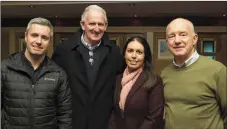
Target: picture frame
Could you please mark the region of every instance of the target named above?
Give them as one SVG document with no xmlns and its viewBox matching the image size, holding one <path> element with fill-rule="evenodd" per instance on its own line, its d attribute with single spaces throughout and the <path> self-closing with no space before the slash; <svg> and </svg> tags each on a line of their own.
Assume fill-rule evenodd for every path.
<svg viewBox="0 0 227 129">
<path fill-rule="evenodd" d="M 119 47 L 122 52 L 123 48 L 123 38 L 120 36 L 111 36 L 110 38 L 110 42 L 115 44 Z"/>
<path fill-rule="evenodd" d="M 203 38 L 201 41 L 201 50 L 199 50 L 203 53 L 206 52 L 211 53 L 215 53 L 216 51 L 216 40 L 212 38 Z M 210 50 L 206 48 L 207 46 L 208 45 L 212 45 L 212 51 L 208 51 Z"/>
<path fill-rule="evenodd" d="M 115 44 L 120 47 L 121 43 L 120 45 L 120 37 L 116 37 L 118 36 L 114 37 L 110 37 L 110 42 Z"/>
<path fill-rule="evenodd" d="M 211 59 L 217 60 L 216 59 L 216 50 L 217 52 L 216 48 L 217 50 L 216 45 L 216 40 L 213 38 L 202 38 L 200 46 L 200 51 L 201 55 L 202 55 Z"/>
<path fill-rule="evenodd" d="M 68 39 L 72 37 L 74 33 L 70 32 L 60 32 L 58 33 L 59 32 L 55 33 L 54 37 L 53 48 L 55 49 L 57 45 L 58 47 L 58 45 L 63 43 L 68 40 L 70 40 Z"/>
<path fill-rule="evenodd" d="M 167 42 L 166 44 L 166 39 L 164 38 L 159 38 L 157 39 L 158 49 L 158 59 L 173 59 L 173 55 L 172 54 L 168 49 Z"/>
<path fill-rule="evenodd" d="M 19 40 L 19 52 L 24 51 L 25 51 L 26 47 L 26 43 L 24 37 L 20 37 Z"/>
</svg>

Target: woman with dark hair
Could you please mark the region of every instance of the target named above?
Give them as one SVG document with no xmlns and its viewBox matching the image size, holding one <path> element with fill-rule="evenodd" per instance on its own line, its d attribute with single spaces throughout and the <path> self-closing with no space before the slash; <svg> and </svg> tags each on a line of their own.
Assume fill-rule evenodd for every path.
<svg viewBox="0 0 227 129">
<path fill-rule="evenodd" d="M 123 74 L 122 74 L 117 77 L 116 84 L 113 109 L 109 125 L 109 129 L 163 129 L 163 121 L 164 101 L 163 86 L 162 81 L 160 77 L 154 74 L 154 71 L 152 67 L 152 58 L 150 48 L 148 42 L 142 37 L 137 36 L 131 38 L 127 41 L 125 46 L 123 52 L 125 59 L 126 67 Z"/>
</svg>

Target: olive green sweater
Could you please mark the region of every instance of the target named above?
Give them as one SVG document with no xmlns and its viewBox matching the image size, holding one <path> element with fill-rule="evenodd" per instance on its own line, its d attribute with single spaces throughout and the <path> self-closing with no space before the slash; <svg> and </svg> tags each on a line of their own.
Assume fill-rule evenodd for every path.
<svg viewBox="0 0 227 129">
<path fill-rule="evenodd" d="M 175 69 L 172 64 L 168 66 L 163 70 L 161 75 L 165 86 L 164 88 L 165 102 L 166 100 L 165 109 L 165 129 L 227 129 L 227 96 L 226 73 L 226 66 L 225 66 L 219 62 L 213 60 L 203 56 L 200 56 L 197 61 L 185 68 L 181 69 Z"/>
</svg>

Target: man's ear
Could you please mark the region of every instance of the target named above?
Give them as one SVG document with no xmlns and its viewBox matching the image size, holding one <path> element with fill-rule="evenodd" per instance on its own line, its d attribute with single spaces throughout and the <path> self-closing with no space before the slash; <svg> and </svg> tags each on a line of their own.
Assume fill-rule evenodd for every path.
<svg viewBox="0 0 227 129">
<path fill-rule="evenodd" d="M 197 43 L 198 39 L 198 35 L 196 33 L 193 38 L 193 45 L 195 46 Z"/>
<path fill-rule="evenodd" d="M 108 26 L 108 22 L 107 24 L 106 22 L 104 31 L 106 31 L 106 30 Z"/>
<path fill-rule="evenodd" d="M 84 25 L 85 23 L 82 21 L 80 21 L 80 24 L 83 31 L 85 30 Z"/>
</svg>

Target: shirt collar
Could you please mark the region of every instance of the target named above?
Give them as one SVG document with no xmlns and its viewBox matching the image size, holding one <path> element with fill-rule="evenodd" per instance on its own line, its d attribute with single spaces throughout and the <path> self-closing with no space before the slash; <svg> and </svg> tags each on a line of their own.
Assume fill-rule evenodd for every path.
<svg viewBox="0 0 227 129">
<path fill-rule="evenodd" d="M 195 62 L 199 57 L 199 55 L 196 50 L 195 51 L 184 63 L 180 65 L 176 64 L 175 59 L 173 59 L 173 64 L 175 68 L 183 68 L 187 67 Z"/>
<path fill-rule="evenodd" d="M 93 46 L 90 44 L 86 42 L 85 42 L 84 38 L 84 34 L 82 34 L 81 37 L 81 41 L 83 45 L 87 48 L 92 51 L 93 50 L 97 48 L 101 43 L 101 39 L 99 43 L 94 46 Z"/>
</svg>

